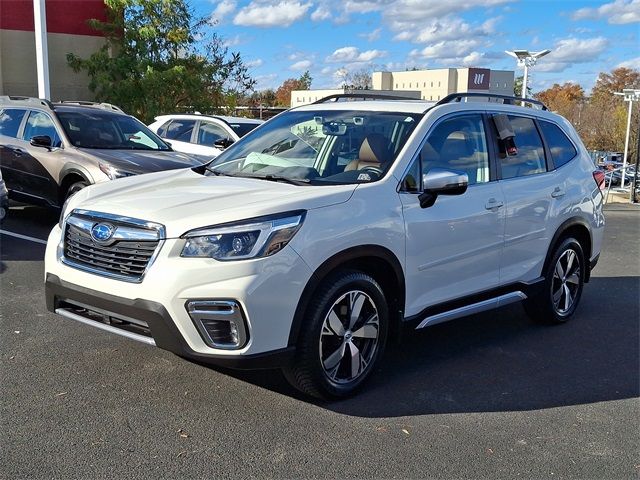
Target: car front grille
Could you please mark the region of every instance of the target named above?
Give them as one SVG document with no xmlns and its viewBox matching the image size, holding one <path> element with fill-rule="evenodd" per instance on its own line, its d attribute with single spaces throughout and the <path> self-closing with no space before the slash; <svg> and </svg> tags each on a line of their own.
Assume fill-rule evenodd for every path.
<svg viewBox="0 0 640 480">
<path fill-rule="evenodd" d="M 92 212 L 81 211 L 72 213 L 65 221 L 64 254 L 63 261 L 68 265 L 100 275 L 107 276 L 127 281 L 140 282 L 149 266 L 158 252 L 162 242 L 163 228 L 159 225 L 125 217 L 118 217 Z M 96 225 L 105 225 L 111 229 L 112 234 L 110 238 L 105 241 L 100 241 L 93 237 L 92 231 Z"/>
</svg>

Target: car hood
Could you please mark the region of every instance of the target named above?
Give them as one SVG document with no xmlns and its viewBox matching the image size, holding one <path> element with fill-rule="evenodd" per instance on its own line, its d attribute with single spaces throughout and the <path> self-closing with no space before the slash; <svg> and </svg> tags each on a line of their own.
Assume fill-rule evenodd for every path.
<svg viewBox="0 0 640 480">
<path fill-rule="evenodd" d="M 201 175 L 190 169 L 180 171 L 162 172 L 125 178 L 93 185 L 82 190 L 72 197 L 67 213 L 76 208 L 107 213 L 160 223 L 165 226 L 167 238 L 175 238 L 192 229 L 266 215 L 301 209 L 309 210 L 346 202 L 354 192 L 357 185 L 314 186 L 300 186 L 257 179 Z"/>
<path fill-rule="evenodd" d="M 118 169 L 137 174 L 146 173 L 190 167 L 198 166 L 204 163 L 187 154 L 173 151 L 122 150 L 108 149 L 79 149 L 83 154 L 98 160 L 109 164 Z"/>
</svg>

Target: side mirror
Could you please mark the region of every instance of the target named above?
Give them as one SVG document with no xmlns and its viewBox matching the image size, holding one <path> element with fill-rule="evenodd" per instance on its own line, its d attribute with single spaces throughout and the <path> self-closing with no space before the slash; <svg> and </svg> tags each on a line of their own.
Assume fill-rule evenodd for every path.
<svg viewBox="0 0 640 480">
<path fill-rule="evenodd" d="M 423 193 L 419 195 L 420 205 L 423 208 L 431 207 L 435 202 L 438 195 L 460 195 L 466 192 L 468 185 L 468 176 L 465 172 L 440 168 L 434 168 L 423 175 Z"/>
<path fill-rule="evenodd" d="M 31 138 L 30 143 L 33 146 L 47 148 L 51 149 L 52 145 L 52 138 L 46 135 L 39 135 Z"/>
<path fill-rule="evenodd" d="M 226 149 L 227 148 L 235 142 L 232 139 L 228 138 L 225 138 L 217 140 L 214 143 L 214 147 L 222 149 Z"/>
</svg>

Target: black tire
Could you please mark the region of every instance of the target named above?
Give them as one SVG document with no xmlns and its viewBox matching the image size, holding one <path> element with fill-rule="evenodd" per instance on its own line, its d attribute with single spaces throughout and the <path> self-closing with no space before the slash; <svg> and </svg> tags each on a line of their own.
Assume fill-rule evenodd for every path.
<svg viewBox="0 0 640 480">
<path fill-rule="evenodd" d="M 381 287 L 373 278 L 362 272 L 349 270 L 340 272 L 327 278 L 319 287 L 307 309 L 305 321 L 300 333 L 295 356 L 290 366 L 284 369 L 285 376 L 292 386 L 306 394 L 323 399 L 347 397 L 359 389 L 375 368 L 383 353 L 387 337 L 389 320 L 388 305 Z M 359 314 L 352 324 L 351 310 Z M 344 331 L 340 332 L 340 325 L 335 323 L 336 318 L 340 322 Z M 351 375 L 356 368 L 356 376 Z"/>
<path fill-rule="evenodd" d="M 574 313 L 579 303 L 583 289 L 586 267 L 583 250 L 579 242 L 574 238 L 569 237 L 563 240 L 553 253 L 544 273 L 545 280 L 543 288 L 539 294 L 526 300 L 523 305 L 529 317 L 538 323 L 551 324 L 562 324 L 569 320 Z M 569 265 L 568 271 L 564 272 L 567 266 Z"/>
<path fill-rule="evenodd" d="M 65 193 L 64 201 L 65 200 L 69 198 L 76 193 L 89 185 L 86 181 L 80 181 L 74 183 L 70 185 Z"/>
</svg>

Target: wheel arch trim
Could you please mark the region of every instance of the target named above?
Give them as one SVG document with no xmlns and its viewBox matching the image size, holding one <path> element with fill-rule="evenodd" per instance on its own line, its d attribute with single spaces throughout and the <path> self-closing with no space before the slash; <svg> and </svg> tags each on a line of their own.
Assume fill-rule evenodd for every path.
<svg viewBox="0 0 640 480">
<path fill-rule="evenodd" d="M 402 266 L 396 255 L 386 247 L 371 244 L 348 248 L 335 254 L 323 262 L 313 273 L 307 282 L 297 305 L 289 335 L 288 346 L 296 345 L 303 322 L 305 313 L 313 294 L 326 277 L 346 264 L 361 259 L 373 257 L 386 262 L 394 272 L 398 288 L 397 298 L 394 302 L 398 312 L 391 312 L 391 321 L 393 325 L 396 315 L 400 320 L 404 311 L 405 297 L 405 278 Z"/>
</svg>

